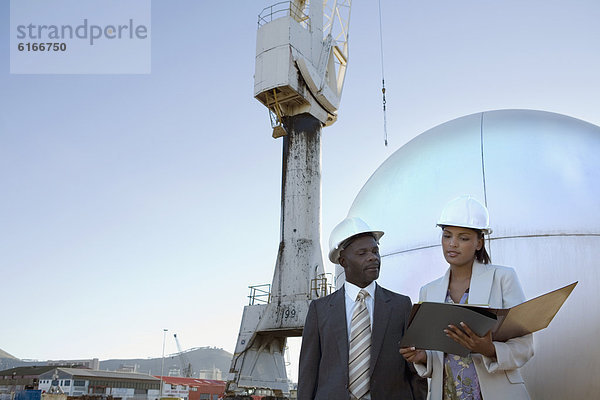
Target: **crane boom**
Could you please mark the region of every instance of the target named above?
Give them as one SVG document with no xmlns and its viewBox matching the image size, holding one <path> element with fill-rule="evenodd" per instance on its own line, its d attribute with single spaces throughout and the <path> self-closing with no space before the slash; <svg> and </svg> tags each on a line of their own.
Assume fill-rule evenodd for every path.
<svg viewBox="0 0 600 400">
<path fill-rule="evenodd" d="M 258 25 L 254 94 L 255 98 L 264 104 L 274 116 L 278 127 L 282 125 L 284 117 L 291 117 L 305 113 L 313 116 L 326 126 L 333 124 L 336 120 L 344 82 L 349 55 L 348 48 L 348 33 L 350 18 L 351 0 L 325 0 L 321 2 L 301 0 L 295 0 L 288 2 L 281 2 L 264 9 L 259 16 Z M 286 134 L 279 128 L 272 136 L 279 137 Z"/>
<path fill-rule="evenodd" d="M 323 0 L 323 6 L 324 20 L 323 33 L 325 38 L 330 34 L 334 41 L 332 51 L 334 56 L 332 59 L 335 66 L 335 72 L 329 74 L 330 86 L 335 88 L 341 97 L 348 60 L 348 32 L 350 20 L 351 0 Z"/>
<path fill-rule="evenodd" d="M 192 377 L 192 367 L 187 357 L 183 351 L 181 347 L 176 333 L 174 336 L 176 343 L 180 360 L 181 368 L 181 375 L 184 377 Z"/>
</svg>

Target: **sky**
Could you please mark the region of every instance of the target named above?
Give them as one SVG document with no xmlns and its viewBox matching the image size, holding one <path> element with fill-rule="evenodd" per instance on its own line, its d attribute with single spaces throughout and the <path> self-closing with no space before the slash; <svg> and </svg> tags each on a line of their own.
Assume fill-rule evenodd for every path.
<svg viewBox="0 0 600 400">
<path fill-rule="evenodd" d="M 253 98 L 253 76 L 258 12 L 274 2 L 254 1 L 153 0 L 151 7 L 151 71 L 147 74 L 10 74 L 10 9 L 8 0 L 0 0 L 0 256 L 0 301 L 4 309 L 0 330 L 0 348 L 21 359 L 138 358 L 161 356 L 164 328 L 169 330 L 165 345 L 165 354 L 177 352 L 172 333 L 176 333 L 183 348 L 214 346 L 233 352 L 249 285 L 271 283 L 279 239 L 282 139 L 272 139 L 267 109 Z M 595 0 L 506 0 L 401 1 L 381 0 L 387 109 L 388 147 L 384 143 L 381 85 L 382 77 L 378 6 L 374 1 L 353 1 L 349 34 L 350 57 L 337 123 L 322 130 L 322 248 L 326 251 L 330 231 L 345 217 L 357 193 L 378 166 L 403 145 L 421 133 L 449 120 L 481 111 L 520 108 L 557 112 L 600 125 L 600 4 Z M 325 270 L 333 273 L 333 266 L 325 259 Z"/>
</svg>

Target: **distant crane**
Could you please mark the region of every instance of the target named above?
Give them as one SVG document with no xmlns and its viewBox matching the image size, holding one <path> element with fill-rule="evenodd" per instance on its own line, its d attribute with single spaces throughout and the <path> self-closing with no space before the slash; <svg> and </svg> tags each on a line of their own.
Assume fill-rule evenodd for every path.
<svg viewBox="0 0 600 400">
<path fill-rule="evenodd" d="M 181 376 L 186 377 L 192 377 L 192 366 L 184 352 L 183 352 L 176 334 L 174 334 L 174 336 L 176 343 L 180 360 L 181 368 Z"/>
</svg>

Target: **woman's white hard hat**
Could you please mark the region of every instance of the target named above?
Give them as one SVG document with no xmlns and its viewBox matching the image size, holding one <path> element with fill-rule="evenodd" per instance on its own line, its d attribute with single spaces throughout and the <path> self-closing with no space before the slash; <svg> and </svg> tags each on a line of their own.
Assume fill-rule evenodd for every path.
<svg viewBox="0 0 600 400">
<path fill-rule="evenodd" d="M 487 208 L 479 201 L 470 195 L 463 195 L 452 200 L 446 204 L 437 223 L 437 226 L 453 226 L 462 227 L 480 230 L 485 234 L 491 234 L 492 230 L 489 223 L 489 214 Z"/>
<path fill-rule="evenodd" d="M 384 232 L 382 231 L 374 230 L 364 221 L 358 217 L 349 217 L 340 222 L 333 230 L 329 239 L 329 259 L 333 264 L 338 264 L 340 253 L 343 249 L 342 245 L 350 238 L 357 235 L 365 233 L 372 233 L 377 242 L 383 236 Z"/>
</svg>

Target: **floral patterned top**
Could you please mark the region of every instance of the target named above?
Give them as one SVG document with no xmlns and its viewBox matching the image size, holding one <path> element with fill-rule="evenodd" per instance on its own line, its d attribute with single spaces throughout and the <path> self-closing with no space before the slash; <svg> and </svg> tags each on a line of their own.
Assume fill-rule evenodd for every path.
<svg viewBox="0 0 600 400">
<path fill-rule="evenodd" d="M 482 400 L 482 397 L 476 370 L 471 355 L 464 357 L 452 354 L 444 353 L 443 400 Z M 468 288 L 460 300 L 459 304 L 466 304 L 468 300 Z M 448 290 L 446 297 L 446 303 L 454 303 Z"/>
</svg>

